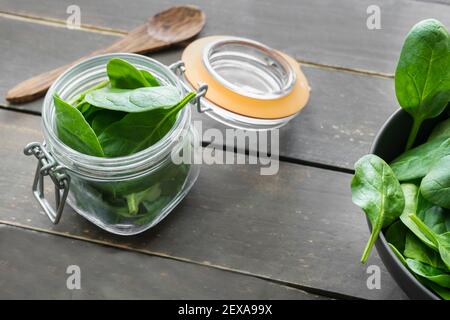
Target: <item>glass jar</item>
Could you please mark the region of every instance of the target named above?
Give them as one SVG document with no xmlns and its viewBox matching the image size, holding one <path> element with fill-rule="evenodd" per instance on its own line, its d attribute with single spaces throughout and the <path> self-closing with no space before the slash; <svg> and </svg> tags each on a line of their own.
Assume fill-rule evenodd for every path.
<svg viewBox="0 0 450 320">
<path fill-rule="evenodd" d="M 181 201 L 191 188 L 199 174 L 198 155 L 201 149 L 198 134 L 191 123 L 191 107 L 187 106 L 180 112 L 173 128 L 156 144 L 140 152 L 126 157 L 102 158 L 85 155 L 68 147 L 59 140 L 56 133 L 52 94 L 56 92 L 65 100 L 69 100 L 86 90 L 107 79 L 105 64 L 112 58 L 120 58 L 126 60 L 138 68 L 150 71 L 161 83 L 175 86 L 183 97 L 189 91 L 198 90 L 191 104 L 196 104 L 196 110 L 229 127 L 250 130 L 273 130 L 286 124 L 300 112 L 308 101 L 310 88 L 308 82 L 299 65 L 294 59 L 283 53 L 251 40 L 226 36 L 211 36 L 198 39 L 188 45 L 183 52 L 181 60 L 168 67 L 150 58 L 134 54 L 121 53 L 98 56 L 84 61 L 68 70 L 56 80 L 45 97 L 43 107 L 43 129 L 46 146 L 36 143 L 29 144 L 25 149 L 25 154 L 37 156 L 38 162 L 33 189 L 34 195 L 52 222 L 57 223 L 61 216 L 66 200 L 75 211 L 103 229 L 116 234 L 129 235 L 141 232 L 157 224 Z M 44 178 L 47 174 L 55 185 L 56 210 L 51 206 L 44 195 Z M 185 160 L 180 163 L 172 161 L 172 155 Z"/>
<path fill-rule="evenodd" d="M 42 159 L 39 163 L 34 190 L 36 196 L 53 222 L 58 222 L 61 212 L 59 206 L 64 202 L 67 192 L 67 203 L 79 214 L 103 229 L 116 234 L 125 235 L 137 234 L 157 224 L 185 197 L 199 175 L 199 166 L 192 161 L 176 164 L 172 159 L 172 154 L 177 154 L 185 159 L 193 159 L 200 148 L 199 138 L 191 122 L 191 106 L 187 106 L 180 112 L 174 126 L 160 141 L 146 149 L 128 156 L 112 158 L 105 158 L 89 156 L 72 149 L 60 141 L 56 132 L 54 107 L 52 95 L 55 91 L 66 101 L 73 98 L 83 91 L 107 79 L 105 64 L 112 58 L 120 58 L 126 60 L 138 68 L 151 72 L 161 84 L 175 86 L 183 97 L 187 92 L 175 74 L 166 66 L 148 57 L 132 54 L 108 54 L 86 60 L 70 69 L 58 78 L 49 90 L 43 102 L 42 125 L 46 147 L 35 144 L 28 148 L 28 154 L 33 154 Z M 51 209 L 43 194 L 43 178 L 48 173 L 57 186 L 57 210 Z"/>
</svg>

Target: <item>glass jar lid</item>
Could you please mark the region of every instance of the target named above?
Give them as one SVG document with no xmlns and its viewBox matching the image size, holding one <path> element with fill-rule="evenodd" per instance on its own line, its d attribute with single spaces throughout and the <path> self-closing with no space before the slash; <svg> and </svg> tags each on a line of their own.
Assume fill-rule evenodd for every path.
<svg viewBox="0 0 450 320">
<path fill-rule="evenodd" d="M 253 41 L 234 38 L 224 38 L 212 41 L 203 49 L 203 63 L 210 74 L 225 87 L 241 95 L 257 99 L 268 100 L 280 98 L 290 93 L 294 85 L 296 78 L 295 72 L 283 56 L 267 47 Z"/>
<path fill-rule="evenodd" d="M 294 117 L 306 104 L 309 98 L 309 85 L 297 62 L 287 55 L 254 41 L 242 38 L 223 36 L 212 36 L 196 40 L 187 47 L 183 53 L 182 60 L 184 67 L 181 76 L 184 83 L 190 90 L 196 90 L 203 84 L 208 84 L 208 90 L 205 97 L 201 99 L 202 109 L 211 117 L 227 125 L 240 128 L 257 130 L 281 127 Z"/>
</svg>

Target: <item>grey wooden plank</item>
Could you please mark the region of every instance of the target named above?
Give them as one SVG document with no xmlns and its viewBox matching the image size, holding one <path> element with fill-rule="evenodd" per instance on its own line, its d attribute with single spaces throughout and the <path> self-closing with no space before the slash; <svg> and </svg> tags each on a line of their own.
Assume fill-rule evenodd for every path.
<svg viewBox="0 0 450 320">
<path fill-rule="evenodd" d="M 431 17 L 439 19 L 448 26 L 450 25 L 450 7 L 439 3 L 418 2 L 409 0 L 381 0 L 374 2 L 370 0 L 319 0 L 313 1 L 285 0 L 274 2 L 270 0 L 236 0 L 222 1 L 194 0 L 190 2 L 197 5 L 207 13 L 208 22 L 202 35 L 227 34 L 249 37 L 285 51 L 299 59 L 323 64 L 393 74 L 403 40 L 409 29 L 420 20 Z M 170 0 L 152 1 L 142 0 L 128 1 L 125 10 L 123 1 L 119 0 L 98 1 L 80 0 L 75 4 L 80 5 L 83 23 L 124 30 L 128 30 L 138 25 L 149 16 L 173 4 L 186 3 L 181 0 Z M 67 20 L 66 8 L 73 4 L 73 0 L 43 0 L 39 1 L 17 0 L 0 0 L 0 10 Z M 366 25 L 367 15 L 366 10 L 371 5 L 378 5 L 381 10 L 381 30 L 369 30 Z"/>
<path fill-rule="evenodd" d="M 27 142 L 41 140 L 40 117 L 3 110 L 0 114 L 0 135 L 3 141 L 0 171 L 0 222 L 13 223 L 141 250 L 146 252 L 242 272 L 345 295 L 366 298 L 402 299 L 406 297 L 389 275 L 375 252 L 370 258 L 369 265 L 375 264 L 381 267 L 381 290 L 368 290 L 366 268 L 359 263 L 359 257 L 369 233 L 363 213 L 351 203 L 349 186 L 351 175 L 281 162 L 278 174 L 273 176 L 261 176 L 257 165 L 203 165 L 199 179 L 187 197 L 166 220 L 148 232 L 132 237 L 113 236 L 101 230 L 74 213 L 72 209 L 66 207 L 61 223 L 55 226 L 49 222 L 30 193 L 35 164 L 34 158 L 22 156 L 22 148 Z"/>
<path fill-rule="evenodd" d="M 8 226 L 0 225 L 0 275 L 0 299 L 286 299 L 313 300 L 326 298 L 257 278 L 184 262 L 156 257 L 113 248 Z M 67 289 L 68 266 L 79 266 L 81 289 Z"/>
<path fill-rule="evenodd" d="M 307 107 L 287 126 L 280 130 L 280 154 L 285 157 L 350 169 L 355 161 L 368 151 L 374 136 L 385 120 L 397 107 L 392 80 L 376 77 L 311 67 L 303 67 L 312 88 L 311 99 Z M 13 59 L 0 59 L 0 65 L 3 75 L 0 79 L 0 92 L 4 93 L 17 82 L 41 71 L 53 68 L 68 62 L 79 56 L 112 40 L 114 37 L 31 24 L 0 18 L 0 30 L 6 30 L 4 36 L 0 37 L 0 49 L 3 54 Z M 168 65 L 180 59 L 181 49 L 175 49 L 150 55 Z M 203 120 L 203 128 L 218 128 L 224 131 L 224 127 L 206 116 L 195 113 L 195 120 Z M 40 112 L 42 100 L 28 104 L 10 107 Z M 29 50 L 30 40 L 39 44 L 35 50 Z"/>
</svg>

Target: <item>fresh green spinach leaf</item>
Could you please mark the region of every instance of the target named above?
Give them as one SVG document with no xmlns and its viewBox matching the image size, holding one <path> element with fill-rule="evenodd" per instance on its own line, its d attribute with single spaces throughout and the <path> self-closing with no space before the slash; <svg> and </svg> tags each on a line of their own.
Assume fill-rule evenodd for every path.
<svg viewBox="0 0 450 320">
<path fill-rule="evenodd" d="M 102 148 L 95 133 L 86 121 L 80 111 L 63 100 L 55 93 L 53 97 L 55 108 L 56 127 L 57 129 L 59 139 L 64 143 L 73 149 L 85 154 L 94 156 L 103 157 L 104 155 Z"/>
<path fill-rule="evenodd" d="M 397 220 L 389 226 L 385 233 L 386 240 L 391 244 L 396 247 L 399 251 L 403 252 L 405 250 L 406 236 L 408 232 L 408 230 L 404 224 L 399 220 Z M 406 205 L 406 195 L 405 197 L 405 207 Z"/>
<path fill-rule="evenodd" d="M 181 99 L 178 89 L 172 86 L 160 86 L 156 87 L 146 87 L 135 89 L 119 89 L 107 87 L 90 92 L 85 96 L 85 100 L 90 104 L 96 107 L 110 110 L 127 112 L 131 113 L 148 111 L 154 109 L 171 107 L 177 104 Z"/>
<path fill-rule="evenodd" d="M 446 288 L 442 287 L 431 281 L 414 273 L 414 271 L 409 267 L 407 262 L 405 258 L 399 251 L 396 247 L 389 243 L 388 244 L 390 248 L 401 262 L 415 277 L 420 282 L 432 290 L 441 297 L 446 300 L 450 300 L 450 290 Z"/>
<path fill-rule="evenodd" d="M 428 141 L 438 140 L 442 140 L 443 141 L 449 138 L 450 138 L 450 118 L 446 120 L 441 122 L 437 125 L 434 128 L 428 139 Z"/>
<path fill-rule="evenodd" d="M 446 267 L 439 254 L 439 253 L 433 250 L 427 246 L 418 238 L 411 232 L 409 232 L 406 234 L 404 254 L 407 258 L 413 259 L 431 266 L 437 268 L 445 270 Z"/>
<path fill-rule="evenodd" d="M 405 217 L 409 217 L 409 214 L 418 212 L 417 211 L 418 205 L 418 201 L 419 189 L 415 184 L 409 183 L 402 183 L 401 186 L 404 196 L 405 201 L 405 205 L 402 213 L 400 217 L 401 221 Z M 409 225 L 405 223 L 403 223 L 407 226 Z"/>
<path fill-rule="evenodd" d="M 397 249 L 394 244 L 388 243 L 388 245 L 390 248 L 399 259 L 402 263 L 404 266 L 408 268 L 405 257 L 402 254 L 399 249 Z"/>
<path fill-rule="evenodd" d="M 78 108 L 78 105 L 80 105 L 84 102 L 84 98 L 86 94 L 92 91 L 100 89 L 109 85 L 110 83 L 110 81 L 109 80 L 105 80 L 88 89 L 79 94 L 76 98 L 73 99 L 68 103 L 75 106 L 81 111 L 80 108 Z"/>
<path fill-rule="evenodd" d="M 426 208 L 423 208 L 423 202 L 429 203 L 422 199 L 420 206 L 419 204 L 420 192 L 418 187 L 413 184 L 402 184 L 402 189 L 404 194 L 405 200 L 405 207 L 400 217 L 400 219 L 404 225 L 425 243 L 430 247 L 437 250 L 432 241 L 424 234 L 422 232 L 412 220 L 409 215 L 417 213 L 422 213 L 426 211 Z"/>
<path fill-rule="evenodd" d="M 413 125 L 406 148 L 408 150 L 413 146 L 416 137 L 421 125 L 424 120 L 438 116 L 445 108 L 450 99 L 450 78 L 448 70 L 450 69 L 450 36 L 445 26 L 435 19 L 428 19 L 420 22 L 414 26 L 407 36 L 402 49 L 395 75 L 395 86 L 397 98 L 401 107 L 413 117 Z"/>
<path fill-rule="evenodd" d="M 450 209 L 450 156 L 447 156 L 438 161 L 431 171 L 428 173 L 422 181 L 421 186 L 422 195 L 429 201 L 438 206 L 445 208 Z"/>
<path fill-rule="evenodd" d="M 443 141 L 436 139 L 421 145 L 404 153 L 394 160 L 390 165 L 395 174 L 400 181 L 409 181 L 422 178 L 427 175 L 433 166 L 442 158 L 450 154 L 450 138 Z"/>
<path fill-rule="evenodd" d="M 88 111 L 91 106 L 89 103 L 87 103 L 83 98 L 83 100 L 79 102 L 79 103 L 75 105 L 75 108 L 79 110 L 83 115 Z"/>
<path fill-rule="evenodd" d="M 144 201 L 152 202 L 157 200 L 160 195 L 161 195 L 161 191 L 160 184 L 158 183 L 147 189 L 140 192 L 130 194 L 125 196 L 126 197 L 130 215 L 131 214 L 137 214 L 139 209 L 139 205 Z"/>
<path fill-rule="evenodd" d="M 97 113 L 104 109 L 98 108 L 96 107 L 91 105 L 84 100 L 78 105 L 77 104 L 77 109 L 81 111 L 82 114 L 85 119 L 89 124 L 92 128 L 92 122 Z"/>
<path fill-rule="evenodd" d="M 419 188 L 411 184 L 403 184 L 402 186 L 405 197 L 405 202 L 409 204 L 400 217 L 401 221 L 426 245 L 434 250 L 438 251 L 437 246 L 428 238 L 411 218 L 410 216 L 413 212 L 426 225 L 436 233 L 441 234 L 450 231 L 450 214 L 440 207 L 434 205 L 423 197 L 419 190 Z"/>
<path fill-rule="evenodd" d="M 172 127 L 176 119 L 178 113 L 191 99 L 195 97 L 195 93 L 190 93 L 182 100 L 177 104 L 168 108 L 160 108 L 140 113 L 129 113 L 119 121 L 114 123 L 105 130 L 99 136 L 99 140 L 104 150 L 106 156 L 111 157 L 123 156 L 135 153 L 144 149 L 154 144 L 162 138 Z"/>
<path fill-rule="evenodd" d="M 401 214 L 404 208 L 405 204 L 404 196 L 399 182 L 391 169 L 384 160 L 374 155 L 366 155 L 359 160 L 355 165 L 355 174 L 352 180 L 351 186 L 352 192 L 352 199 L 355 204 L 361 207 L 368 216 L 372 226 L 372 233 L 361 258 L 361 262 L 366 262 L 372 248 L 382 228 L 385 228 L 395 221 Z"/>
<path fill-rule="evenodd" d="M 92 128 L 98 137 L 104 130 L 112 124 L 116 122 L 121 120 L 127 113 L 123 112 L 107 110 L 100 109 L 98 112 L 96 112 L 91 124 Z"/>
<path fill-rule="evenodd" d="M 150 87 L 152 86 L 146 78 L 143 73 L 131 64 L 123 59 L 114 58 L 108 61 L 106 68 L 108 76 L 110 81 L 113 88 L 128 89 L 135 89 L 143 87 Z"/>
<path fill-rule="evenodd" d="M 425 278 L 419 278 L 419 281 L 426 286 L 436 293 L 439 296 L 443 299 L 446 300 L 450 300 L 450 289 L 446 288 L 443 287 Z"/>
<path fill-rule="evenodd" d="M 448 274 L 442 270 L 412 259 L 406 258 L 407 265 L 414 273 L 431 281 L 445 288 L 450 288 L 450 274 Z"/>
<path fill-rule="evenodd" d="M 158 80 L 149 72 L 145 70 L 139 70 L 145 79 L 146 79 L 150 86 L 160 86 L 160 84 Z"/>
<path fill-rule="evenodd" d="M 432 241 L 437 248 L 442 260 L 447 267 L 448 270 L 450 270 L 450 232 L 448 232 L 441 234 L 436 233 L 430 228 L 420 219 L 416 215 L 412 214 L 410 217 L 427 237 Z"/>
</svg>

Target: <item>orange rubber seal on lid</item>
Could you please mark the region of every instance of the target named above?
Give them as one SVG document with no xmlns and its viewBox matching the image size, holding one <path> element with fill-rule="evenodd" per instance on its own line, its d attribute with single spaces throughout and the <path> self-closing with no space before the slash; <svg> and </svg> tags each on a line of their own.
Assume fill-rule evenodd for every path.
<svg viewBox="0 0 450 320">
<path fill-rule="evenodd" d="M 229 38 L 224 36 L 212 36 L 196 40 L 189 45 L 184 51 L 182 55 L 182 60 L 185 65 L 185 76 L 194 89 L 198 89 L 200 83 L 204 83 L 208 84 L 208 89 L 205 98 L 222 108 L 237 114 L 250 117 L 264 119 L 275 119 L 289 117 L 299 112 L 305 106 L 309 99 L 309 87 L 308 82 L 299 65 L 294 59 L 284 53 L 278 52 L 285 58 L 296 74 L 296 81 L 291 91 L 285 96 L 276 99 L 264 100 L 241 95 L 225 87 L 210 74 L 202 61 L 203 51 L 206 46 L 213 41 Z"/>
</svg>

